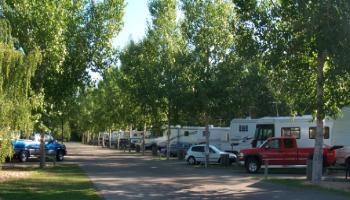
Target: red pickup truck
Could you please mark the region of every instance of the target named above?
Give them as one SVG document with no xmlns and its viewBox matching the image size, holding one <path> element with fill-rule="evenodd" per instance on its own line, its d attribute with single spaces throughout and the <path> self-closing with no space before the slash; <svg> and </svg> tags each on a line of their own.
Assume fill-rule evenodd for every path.
<svg viewBox="0 0 350 200">
<path fill-rule="evenodd" d="M 280 165 L 284 166 L 288 165 L 291 166 L 302 165 L 306 165 L 307 159 L 311 159 L 314 152 L 314 148 L 298 148 L 297 143 L 295 138 L 269 138 L 258 148 L 242 149 L 239 155 L 240 163 L 245 166 L 246 170 L 250 173 L 256 173 L 267 160 L 268 165 Z M 323 160 L 324 166 L 329 166 L 334 164 L 336 160 L 335 155 L 335 150 L 329 147 L 323 148 Z"/>
</svg>

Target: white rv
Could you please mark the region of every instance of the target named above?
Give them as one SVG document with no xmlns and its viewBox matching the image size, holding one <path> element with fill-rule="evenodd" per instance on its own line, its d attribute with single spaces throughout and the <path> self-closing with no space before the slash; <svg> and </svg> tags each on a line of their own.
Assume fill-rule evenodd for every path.
<svg viewBox="0 0 350 200">
<path fill-rule="evenodd" d="M 245 118 L 247 119 L 233 119 L 230 124 L 231 129 L 233 149 L 238 152 L 240 149 L 258 146 L 265 140 L 270 137 L 278 137 L 282 136 L 289 137 L 294 137 L 297 139 L 299 147 L 314 147 L 316 131 L 316 122 L 311 115 L 305 115 L 303 116 L 273 117 L 266 117 L 255 119 Z M 324 121 L 324 144 L 329 145 L 337 145 L 350 146 L 350 108 L 348 107 L 342 109 L 341 117 L 340 115 L 338 119 L 326 118 Z"/>
<path fill-rule="evenodd" d="M 205 127 L 193 126 L 182 126 L 184 127 L 179 126 L 171 126 L 170 131 L 170 144 L 180 143 L 184 143 L 197 144 L 205 143 Z M 214 145 L 222 150 L 227 151 L 231 151 L 232 149 L 231 144 L 229 140 L 230 134 L 230 127 L 219 127 L 209 126 L 209 130 L 210 134 L 209 140 L 210 144 Z M 167 143 L 167 129 L 161 137 L 157 137 L 147 136 L 146 142 L 146 146 L 151 146 L 152 144 L 156 144 L 160 147 L 166 147 Z"/>
<path fill-rule="evenodd" d="M 186 126 L 182 127 L 171 127 L 171 135 L 170 137 L 171 143 L 189 143 L 196 144 L 205 143 L 206 139 L 205 134 L 205 127 L 195 127 Z M 230 128 L 228 127 L 215 127 L 211 125 L 210 127 L 209 125 L 209 133 L 210 131 L 209 140 L 210 144 L 214 145 L 220 149 L 223 150 L 231 150 L 231 146 L 229 140 L 230 132 Z"/>
</svg>

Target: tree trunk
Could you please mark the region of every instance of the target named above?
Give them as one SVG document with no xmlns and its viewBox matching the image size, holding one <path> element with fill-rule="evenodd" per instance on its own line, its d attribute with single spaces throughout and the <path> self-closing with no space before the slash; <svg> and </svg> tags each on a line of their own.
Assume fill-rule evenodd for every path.
<svg viewBox="0 0 350 200">
<path fill-rule="evenodd" d="M 205 168 L 207 168 L 209 163 L 209 139 L 210 135 L 208 122 L 207 117 L 206 115 L 205 135 L 206 142 L 205 151 Z"/>
<path fill-rule="evenodd" d="M 45 133 L 43 132 L 41 132 L 40 145 L 40 168 L 44 168 L 46 166 L 46 162 L 45 147 Z"/>
<path fill-rule="evenodd" d="M 129 152 L 131 152 L 131 138 L 133 133 L 132 126 L 131 124 L 130 126 L 129 139 L 128 141 L 129 145 Z"/>
<path fill-rule="evenodd" d="M 145 153 L 145 136 L 147 127 L 145 122 L 144 124 L 144 128 L 142 138 L 142 155 L 146 154 Z"/>
<path fill-rule="evenodd" d="M 61 124 L 61 132 L 62 130 L 61 135 L 62 145 L 64 142 L 64 120 L 62 117 Z"/>
<path fill-rule="evenodd" d="M 90 131 L 88 131 L 87 134 L 86 144 L 90 144 L 91 138 Z"/>
<path fill-rule="evenodd" d="M 322 177 L 323 157 L 323 136 L 324 126 L 323 121 L 325 117 L 324 104 L 324 73 L 323 71 L 325 62 L 326 54 L 327 53 L 323 52 L 318 54 L 317 61 L 317 81 L 316 85 L 317 93 L 317 113 L 316 117 L 317 121 L 316 135 L 315 142 L 315 146 L 313 158 L 312 173 L 312 182 L 314 183 L 318 183 L 320 182 Z"/>
<path fill-rule="evenodd" d="M 86 132 L 82 133 L 82 136 L 81 140 L 82 144 L 85 144 L 85 138 L 84 140 L 85 133 Z"/>
<path fill-rule="evenodd" d="M 168 127 L 167 134 L 167 148 L 166 155 L 168 161 L 170 157 L 170 141 L 171 131 L 170 127 L 171 129 L 170 124 L 170 112 L 168 112 L 168 117 L 167 115 L 168 119 L 168 125 L 167 129 Z"/>
<path fill-rule="evenodd" d="M 103 132 L 102 139 L 102 146 L 104 149 L 105 145 L 105 132 Z"/>
<path fill-rule="evenodd" d="M 118 137 L 117 141 L 118 139 L 117 144 L 117 149 L 120 149 L 120 140 L 121 134 L 118 130 Z"/>
<path fill-rule="evenodd" d="M 109 134 L 109 148 L 111 148 L 111 143 L 112 137 L 111 139 L 112 133 L 112 129 L 110 129 Z"/>
<path fill-rule="evenodd" d="M 98 133 L 97 146 L 100 146 L 101 142 L 100 143 L 101 133 L 100 132 Z"/>
</svg>

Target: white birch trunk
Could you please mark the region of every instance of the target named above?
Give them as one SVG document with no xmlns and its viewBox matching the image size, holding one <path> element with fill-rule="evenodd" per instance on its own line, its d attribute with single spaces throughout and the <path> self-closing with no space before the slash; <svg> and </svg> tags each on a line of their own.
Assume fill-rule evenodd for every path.
<svg viewBox="0 0 350 200">
<path fill-rule="evenodd" d="M 317 83 L 316 87 L 317 91 L 317 117 L 316 115 L 317 121 L 317 126 L 316 133 L 315 146 L 313 158 L 312 175 L 312 182 L 314 183 L 318 183 L 320 182 L 322 178 L 323 156 L 323 140 L 324 130 L 323 125 L 324 127 L 323 121 L 325 117 L 324 104 L 324 72 L 323 72 L 326 55 L 326 54 L 327 53 L 323 52 L 319 54 L 317 60 Z"/>
</svg>

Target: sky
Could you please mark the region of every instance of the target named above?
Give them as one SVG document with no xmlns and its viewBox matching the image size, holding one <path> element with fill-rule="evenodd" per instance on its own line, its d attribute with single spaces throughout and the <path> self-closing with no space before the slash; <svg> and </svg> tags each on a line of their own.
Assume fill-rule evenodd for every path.
<svg viewBox="0 0 350 200">
<path fill-rule="evenodd" d="M 133 39 L 134 41 L 138 41 L 144 37 L 145 35 L 147 24 L 147 20 L 151 18 L 148 9 L 147 0 L 126 0 L 126 5 L 124 14 L 123 19 L 124 24 L 120 33 L 112 41 L 114 47 L 120 50 L 127 45 L 130 39 Z M 97 81 L 97 82 L 102 79 L 101 75 L 99 73 L 95 73 L 89 70 L 90 77 L 91 75 L 92 80 Z"/>
<path fill-rule="evenodd" d="M 123 19 L 124 24 L 122 29 L 120 33 L 118 35 L 113 41 L 113 46 L 119 49 L 123 48 L 128 42 L 131 39 L 137 41 L 143 38 L 144 37 L 147 25 L 147 20 L 150 19 L 150 15 L 148 9 L 147 0 L 126 0 L 126 4 L 125 11 Z"/>
</svg>

